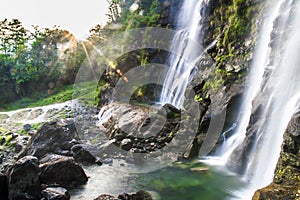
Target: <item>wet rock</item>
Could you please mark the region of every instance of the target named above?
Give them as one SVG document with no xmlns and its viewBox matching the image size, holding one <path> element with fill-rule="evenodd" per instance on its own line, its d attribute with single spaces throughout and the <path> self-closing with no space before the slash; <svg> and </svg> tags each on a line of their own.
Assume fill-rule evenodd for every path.
<svg viewBox="0 0 300 200">
<path fill-rule="evenodd" d="M 139 190 L 141 191 L 139 191 L 135 193 L 127 193 L 119 194 L 118 197 L 115 197 L 111 195 L 105 194 L 103 194 L 99 196 L 95 199 L 93 200 L 157 200 L 161 199 L 157 193 L 149 191 Z"/>
<path fill-rule="evenodd" d="M 50 155 L 45 156 L 44 158 L 40 160 L 41 164 L 40 163 L 41 173 L 41 182 L 45 184 L 57 184 L 68 189 L 85 184 L 88 180 L 87 176 L 82 168 L 75 162 L 73 158 L 64 156 L 50 154 Z"/>
<path fill-rule="evenodd" d="M 256 191 L 253 197 L 253 200 L 266 200 L 270 199 L 275 200 L 279 200 L 300 199 L 300 187 L 299 183 L 300 177 L 300 134 L 299 136 L 300 128 L 300 117 L 298 112 L 290 121 L 284 135 L 284 140 L 281 151 L 279 160 L 276 167 L 275 174 L 274 178 L 272 183 L 266 187 Z"/>
<path fill-rule="evenodd" d="M 59 121 L 55 122 L 45 123 L 36 134 L 32 138 L 25 150 L 21 153 L 19 157 L 22 157 L 26 155 L 31 155 L 40 158 L 45 155 L 49 153 L 58 153 L 64 150 L 71 155 L 71 148 L 72 146 L 71 141 L 78 138 L 75 125 L 73 121 Z"/>
<path fill-rule="evenodd" d="M 29 124 L 24 124 L 23 127 L 23 129 L 27 132 L 31 130 L 32 126 Z"/>
<path fill-rule="evenodd" d="M 293 194 L 293 191 L 288 187 L 283 187 L 280 185 L 274 184 L 272 184 L 255 192 L 254 196 L 253 196 L 252 200 L 286 200 L 297 199 L 297 196 Z"/>
<path fill-rule="evenodd" d="M 8 183 L 7 176 L 5 174 L 1 173 L 0 174 L 0 199 L 4 200 L 8 200 Z"/>
<path fill-rule="evenodd" d="M 118 197 L 118 199 L 123 200 L 155 200 L 159 198 L 153 196 L 156 196 L 156 194 L 146 191 L 142 190 L 139 191 L 135 193 L 127 194 L 128 193 L 120 194 Z"/>
<path fill-rule="evenodd" d="M 94 199 L 95 200 L 119 200 L 114 197 L 114 196 L 106 194 L 103 194 Z"/>
<path fill-rule="evenodd" d="M 9 171 L 8 176 L 9 199 L 40 199 L 41 195 L 41 189 L 42 191 L 39 175 L 41 171 L 39 167 L 39 162 L 37 158 L 32 156 L 27 156 L 20 159 L 13 165 Z"/>
<path fill-rule="evenodd" d="M 183 153 L 183 158 L 189 159 L 187 158 L 193 158 L 198 156 L 201 145 L 198 143 L 198 139 L 196 137 L 188 146 L 184 154 Z"/>
<path fill-rule="evenodd" d="M 42 191 L 42 196 L 47 200 L 68 200 L 70 199 L 70 195 L 67 189 L 60 187 L 48 187 Z"/>
<path fill-rule="evenodd" d="M 74 145 L 71 149 L 74 154 L 73 156 L 76 161 L 80 163 L 87 164 L 94 164 L 96 161 L 96 159 L 87 148 L 87 146 L 82 144 L 76 144 L 78 145 Z"/>
<path fill-rule="evenodd" d="M 121 145 L 120 146 L 122 149 L 127 151 L 131 149 L 133 144 L 131 140 L 132 139 L 124 139 L 121 141 Z"/>
</svg>

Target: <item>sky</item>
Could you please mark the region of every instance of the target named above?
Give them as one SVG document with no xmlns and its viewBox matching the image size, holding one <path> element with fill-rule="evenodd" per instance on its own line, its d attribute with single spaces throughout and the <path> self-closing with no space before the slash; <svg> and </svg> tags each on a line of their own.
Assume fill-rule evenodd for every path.
<svg viewBox="0 0 300 200">
<path fill-rule="evenodd" d="M 107 19 L 105 15 L 108 11 L 108 4 L 106 0 L 0 0 L 0 20 L 9 19 L 15 18 L 20 20 L 27 29 L 32 30 L 31 25 L 38 25 L 44 28 L 50 28 L 56 25 L 60 26 L 63 29 L 69 30 L 72 33 L 79 39 L 83 39 L 87 37 L 88 32 L 91 27 L 97 24 L 104 24 Z"/>
</svg>

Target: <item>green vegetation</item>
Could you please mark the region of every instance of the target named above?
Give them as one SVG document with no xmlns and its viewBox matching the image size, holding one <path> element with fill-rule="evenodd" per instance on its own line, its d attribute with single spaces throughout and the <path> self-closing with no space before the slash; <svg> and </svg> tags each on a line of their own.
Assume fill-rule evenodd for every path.
<svg viewBox="0 0 300 200">
<path fill-rule="evenodd" d="M 123 11 L 121 15 L 119 20 L 122 24 L 123 30 L 127 30 L 129 29 L 145 27 L 158 26 L 158 19 L 160 15 L 157 10 L 158 6 L 158 1 L 156 0 L 152 0 L 154 1 L 140 1 L 142 2 L 136 4 L 136 9 L 130 9 L 132 8 L 131 6 L 128 10 L 128 5 L 133 5 L 132 3 L 128 4 L 129 2 L 122 4 L 120 4 L 123 9 L 121 10 Z"/>
<path fill-rule="evenodd" d="M 96 104 L 99 100 L 97 95 L 104 84 L 104 82 L 100 82 L 98 87 L 94 91 L 94 85 L 91 83 L 83 83 L 79 89 L 80 90 L 76 90 L 77 94 L 74 94 L 74 85 L 69 85 L 57 90 L 55 93 L 50 95 L 46 93 L 42 96 L 41 93 L 36 93 L 28 97 L 23 98 L 15 102 L 8 104 L 1 105 L 2 109 L 6 110 L 7 111 L 14 110 L 27 107 L 33 107 L 49 105 L 56 103 L 66 102 L 64 101 L 72 100 L 74 95 L 76 95 L 76 97 L 80 97 L 80 100 L 83 101 L 88 102 L 90 106 L 91 105 L 96 105 Z"/>
<path fill-rule="evenodd" d="M 221 90 L 226 83 L 227 80 L 241 80 L 246 74 L 244 68 L 248 67 L 250 63 L 245 63 L 250 57 L 251 50 L 244 45 L 248 39 L 252 46 L 255 42 L 254 37 L 257 30 L 257 25 L 256 20 L 261 13 L 263 6 L 263 2 L 254 2 L 250 0 L 242 0 L 224 1 L 218 0 L 214 5 L 211 15 L 215 17 L 210 22 L 211 29 L 214 30 L 213 34 L 213 38 L 218 38 L 216 46 L 212 49 L 211 55 L 216 63 L 216 68 L 211 73 L 203 88 L 204 90 L 212 92 L 217 92 Z"/>
<path fill-rule="evenodd" d="M 32 95 L 32 93 L 43 93 L 48 92 L 50 95 L 56 89 L 69 84 L 73 83 L 78 69 L 85 58 L 85 53 L 80 44 L 68 31 L 60 29 L 56 27 L 52 28 L 46 28 L 34 27 L 34 31 L 31 32 L 25 29 L 20 21 L 16 19 L 9 21 L 6 19 L 0 22 L 0 71 L 1 75 L 0 80 L 0 93 L 1 91 L 0 103 L 3 104 L 17 100 Z"/>
<path fill-rule="evenodd" d="M 73 91 L 73 85 L 70 85 L 58 90 L 57 92 L 52 95 L 48 95 L 48 94 L 41 95 L 41 93 L 37 93 L 32 95 L 28 97 L 23 98 L 15 102 L 9 103 L 11 104 L 5 104 L 1 107 L 7 111 L 14 110 L 27 107 L 33 107 L 49 105 L 54 103 L 58 103 L 67 101 L 72 99 Z"/>
</svg>

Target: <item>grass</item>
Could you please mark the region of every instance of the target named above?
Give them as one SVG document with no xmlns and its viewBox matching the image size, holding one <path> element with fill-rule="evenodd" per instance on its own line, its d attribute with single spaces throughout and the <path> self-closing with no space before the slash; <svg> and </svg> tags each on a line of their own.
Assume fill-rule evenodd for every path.
<svg viewBox="0 0 300 200">
<path fill-rule="evenodd" d="M 72 85 L 68 85 L 58 90 L 53 94 L 52 95 L 48 95 L 41 93 L 37 93 L 8 104 L 5 104 L 1 106 L 1 110 L 6 111 L 10 111 L 19 109 L 24 108 L 28 108 L 42 106 L 50 105 L 52 104 L 65 102 L 73 99 L 74 90 L 74 86 Z M 100 87 L 98 87 L 95 91 L 94 86 L 91 82 L 87 82 L 89 83 L 84 83 L 80 86 L 79 90 L 76 90 L 76 97 L 80 97 L 80 101 L 81 100 L 85 102 L 88 102 L 89 105 L 95 105 L 97 102 L 97 98 L 96 98 L 98 93 L 104 84 L 105 83 L 99 83 Z"/>
</svg>

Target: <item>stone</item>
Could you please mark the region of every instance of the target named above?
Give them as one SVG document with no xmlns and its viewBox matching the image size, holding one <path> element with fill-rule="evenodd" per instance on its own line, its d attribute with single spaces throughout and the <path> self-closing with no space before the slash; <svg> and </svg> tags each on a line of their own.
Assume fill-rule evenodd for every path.
<svg viewBox="0 0 300 200">
<path fill-rule="evenodd" d="M 80 166 L 76 163 L 72 157 L 61 156 L 59 155 L 49 154 L 40 160 L 41 164 L 40 163 L 41 175 L 40 173 L 41 182 L 48 185 L 51 184 L 57 184 L 65 188 L 69 189 L 85 184 L 88 180 L 88 178 L 81 166 Z"/>
<path fill-rule="evenodd" d="M 94 164 L 96 161 L 96 159 L 86 147 L 87 146 L 80 144 L 76 144 L 78 145 L 74 145 L 71 149 L 74 154 L 73 156 L 76 161 L 80 163 L 87 164 Z"/>
<path fill-rule="evenodd" d="M 107 194 L 103 194 L 99 196 L 95 199 L 93 200 L 159 200 L 161 199 L 157 193 L 156 192 L 140 190 L 141 191 L 139 191 L 135 193 L 127 193 L 119 194 L 118 197 L 115 197 L 111 195 Z"/>
<path fill-rule="evenodd" d="M 131 139 L 123 139 L 121 142 L 121 143 L 120 147 L 124 150 L 129 151 L 132 147 L 133 144 Z"/>
<path fill-rule="evenodd" d="M 71 121 L 67 123 L 64 123 L 60 121 L 45 123 L 39 130 L 32 138 L 30 142 L 23 152 L 20 154 L 19 158 L 27 155 L 31 155 L 40 158 L 47 154 L 52 153 L 57 153 L 63 151 L 61 150 L 66 150 L 71 156 L 71 148 L 72 146 L 71 141 L 78 138 L 78 136 L 74 122 Z"/>
<path fill-rule="evenodd" d="M 207 173 L 209 172 L 209 168 L 207 167 L 197 167 L 189 169 L 194 172 Z"/>
<path fill-rule="evenodd" d="M 42 191 L 42 196 L 47 200 L 68 200 L 70 199 L 70 195 L 67 189 L 60 187 L 48 187 Z"/>
<path fill-rule="evenodd" d="M 0 173 L 0 199 L 4 200 L 8 200 L 8 180 L 6 175 L 2 173 Z"/>
<path fill-rule="evenodd" d="M 41 189 L 42 191 L 39 175 L 41 171 L 39 167 L 39 162 L 37 158 L 32 156 L 25 156 L 17 161 L 10 169 L 8 175 L 9 200 L 10 199 L 40 199 L 41 195 Z"/>
<path fill-rule="evenodd" d="M 118 199 L 123 200 L 155 200 L 158 198 L 153 198 L 153 194 L 150 194 L 152 193 L 147 191 L 141 190 L 135 193 L 127 194 L 128 193 L 120 194 L 118 197 Z"/>
<path fill-rule="evenodd" d="M 119 200 L 114 197 L 114 196 L 106 194 L 103 194 L 94 199 L 95 200 Z"/>
<path fill-rule="evenodd" d="M 23 129 L 27 132 L 31 130 L 32 126 L 29 124 L 24 124 L 23 127 Z"/>
</svg>

